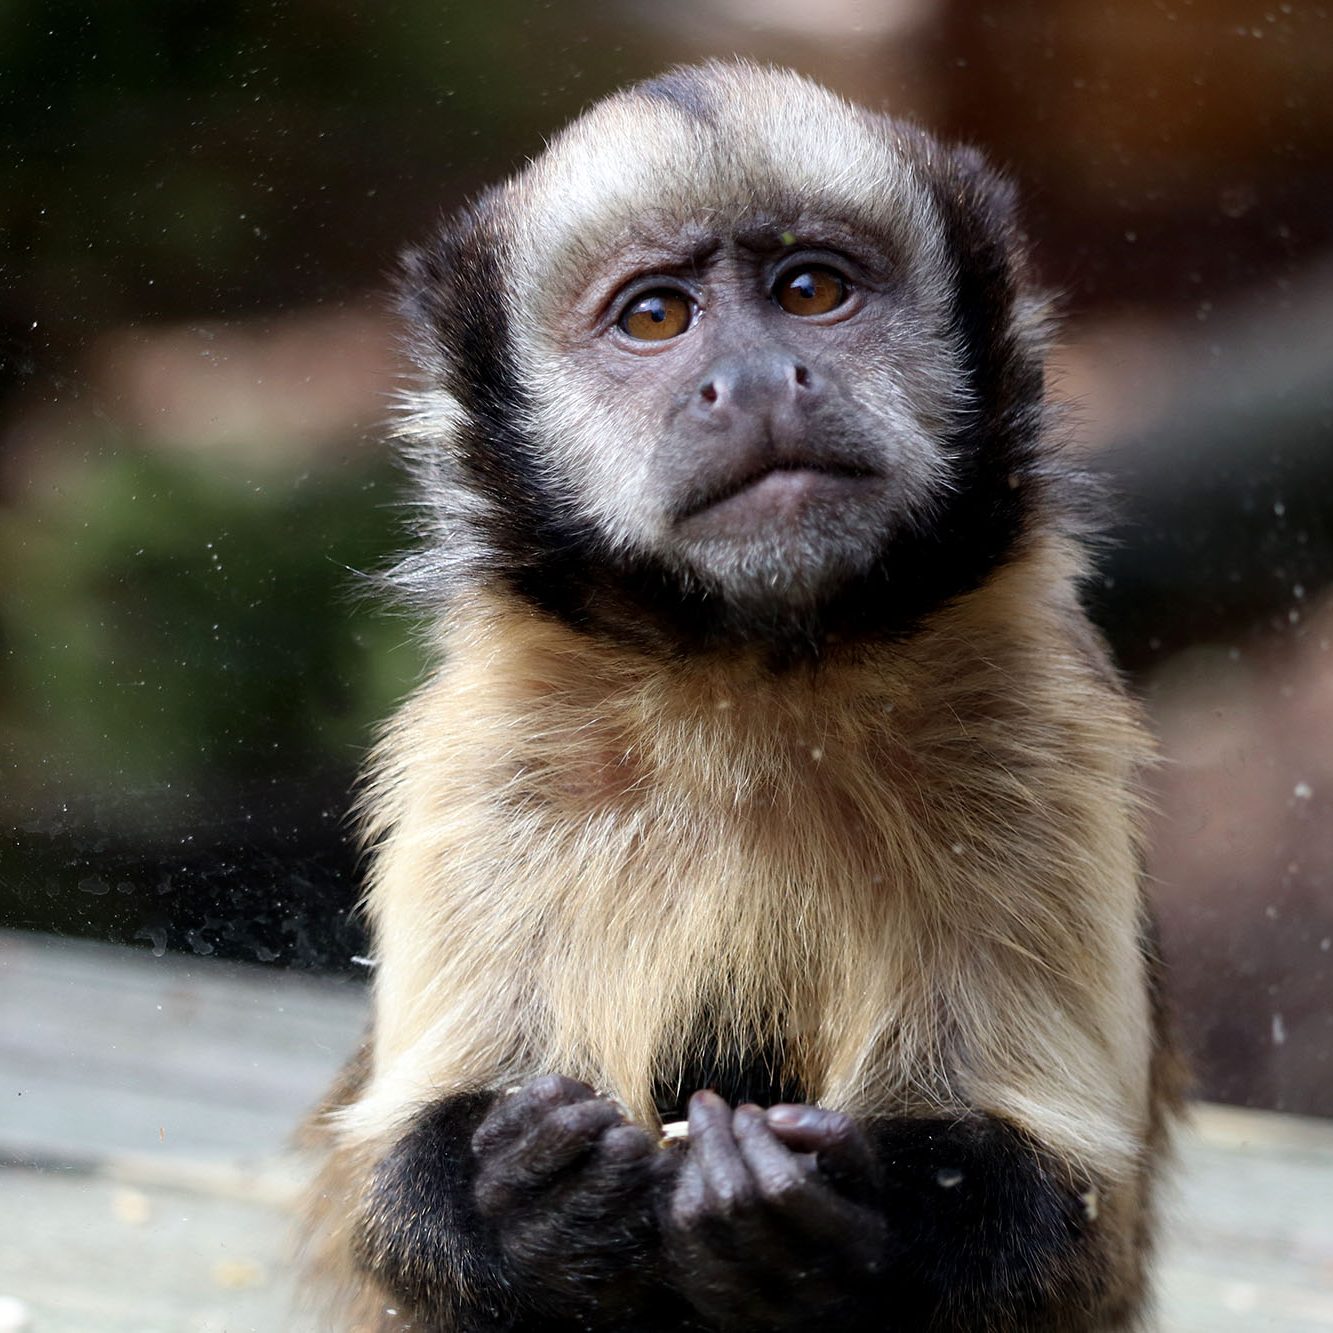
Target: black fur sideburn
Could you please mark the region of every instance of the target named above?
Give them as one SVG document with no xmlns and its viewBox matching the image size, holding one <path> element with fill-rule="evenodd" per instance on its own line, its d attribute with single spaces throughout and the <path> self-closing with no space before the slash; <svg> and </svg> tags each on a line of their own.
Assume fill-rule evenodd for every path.
<svg viewBox="0 0 1333 1333">
<path fill-rule="evenodd" d="M 577 629 L 667 657 L 759 645 L 777 662 L 816 658 L 830 639 L 872 641 L 905 637 L 931 612 L 977 587 L 1011 555 L 1032 523 L 1066 507 L 1037 455 L 1043 407 L 1043 374 L 1038 352 L 1025 345 L 1014 324 L 1023 264 L 1012 230 L 1007 188 L 964 151 L 944 176 L 929 172 L 956 271 L 953 320 L 975 409 L 952 442 L 957 482 L 928 526 L 902 532 L 889 543 L 878 563 L 808 613 L 764 615 L 737 607 L 713 589 L 651 558 L 617 558 L 590 525 L 575 522 L 539 466 L 536 446 L 522 431 L 526 396 L 515 367 L 504 297 L 499 195 L 488 194 L 444 227 L 432 243 L 406 256 L 398 306 L 409 322 L 416 356 L 431 381 L 449 389 L 466 411 L 453 472 L 428 455 L 417 459 L 427 512 L 447 508 L 450 487 L 468 488 L 488 501 L 482 538 L 495 564 L 470 576 L 499 579 L 531 605 Z M 424 555 L 407 563 L 412 593 L 437 608 L 449 593 L 442 572 Z M 451 540 L 447 528 L 431 533 L 431 545 Z"/>
</svg>

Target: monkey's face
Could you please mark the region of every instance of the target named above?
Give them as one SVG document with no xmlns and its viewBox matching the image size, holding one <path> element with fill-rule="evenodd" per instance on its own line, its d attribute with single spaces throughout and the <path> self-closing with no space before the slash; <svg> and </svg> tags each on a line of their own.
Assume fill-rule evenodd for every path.
<svg viewBox="0 0 1333 1333">
<path fill-rule="evenodd" d="M 721 227 L 696 217 L 660 236 L 651 229 L 613 251 L 559 307 L 564 317 L 535 361 L 534 406 L 552 469 L 614 549 L 658 561 L 723 598 L 762 613 L 804 609 L 872 566 L 903 532 L 928 524 L 951 483 L 950 437 L 960 410 L 957 357 L 917 284 L 884 243 L 834 217 L 809 212 Z"/>
<path fill-rule="evenodd" d="M 440 529 L 435 568 L 472 562 L 467 578 L 504 577 L 523 595 L 569 620 L 631 634 L 717 641 L 819 637 L 824 632 L 895 632 L 981 579 L 1020 534 L 1033 485 L 1033 426 L 1041 401 L 1040 361 L 1015 283 L 1017 264 L 1002 187 L 970 155 L 949 153 L 919 133 L 854 108 L 793 76 L 742 67 L 713 66 L 678 72 L 600 104 L 557 139 L 542 158 L 447 229 L 437 246 L 410 259 L 406 295 L 433 390 L 419 397 L 415 431 Z"/>
</svg>

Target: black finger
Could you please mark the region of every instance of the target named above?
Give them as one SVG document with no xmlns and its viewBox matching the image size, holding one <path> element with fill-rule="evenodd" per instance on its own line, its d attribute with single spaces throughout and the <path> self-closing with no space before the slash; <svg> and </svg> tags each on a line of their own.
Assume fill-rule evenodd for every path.
<svg viewBox="0 0 1333 1333">
<path fill-rule="evenodd" d="M 803 1193 L 812 1173 L 813 1159 L 807 1156 L 797 1157 L 768 1127 L 762 1112 L 756 1108 L 741 1106 L 734 1114 L 732 1123 L 735 1141 L 761 1196 L 769 1203 L 782 1206 Z"/>
<path fill-rule="evenodd" d="M 602 1134 L 598 1148 L 599 1157 L 608 1162 L 619 1163 L 639 1160 L 654 1152 L 654 1144 L 646 1132 L 638 1126 L 623 1123 L 611 1126 Z"/>
<path fill-rule="evenodd" d="M 592 1099 L 550 1109 L 528 1126 L 519 1138 L 501 1144 L 482 1157 L 475 1185 L 475 1198 L 482 1213 L 493 1214 L 524 1203 L 552 1185 L 571 1165 L 586 1156 L 605 1130 L 619 1121 L 619 1110 L 603 1099 Z"/>
<path fill-rule="evenodd" d="M 753 1200 L 754 1188 L 748 1169 L 736 1143 L 733 1131 L 731 1109 L 723 1099 L 709 1091 L 700 1091 L 691 1098 L 689 1109 L 690 1143 L 689 1154 L 700 1170 L 708 1203 L 722 1213 L 731 1213 Z"/>
<path fill-rule="evenodd" d="M 834 1181 L 863 1189 L 871 1187 L 876 1174 L 876 1163 L 868 1141 L 854 1120 L 844 1113 L 806 1105 L 783 1104 L 771 1108 L 764 1114 L 768 1127 L 782 1142 L 795 1151 L 815 1153 L 820 1169 Z"/>
<path fill-rule="evenodd" d="M 865 1210 L 852 1203 L 822 1178 L 812 1157 L 806 1154 L 795 1154 L 777 1139 L 758 1110 L 747 1113 L 743 1108 L 737 1111 L 734 1121 L 737 1141 L 750 1166 L 766 1204 L 795 1231 L 836 1251 L 844 1247 L 864 1221 Z"/>
<path fill-rule="evenodd" d="M 588 1085 L 557 1075 L 549 1075 L 538 1079 L 513 1092 L 501 1096 L 475 1132 L 472 1142 L 473 1150 L 479 1154 L 488 1152 L 504 1141 L 519 1136 L 533 1120 L 552 1107 L 591 1099 L 596 1095 Z"/>
<path fill-rule="evenodd" d="M 518 1179 L 526 1175 L 534 1181 L 563 1169 L 588 1151 L 604 1132 L 621 1121 L 620 1111 L 606 1099 L 590 1099 L 572 1104 L 561 1105 L 547 1111 L 531 1124 L 520 1139 L 502 1152 L 501 1159 L 508 1159 Z"/>
<path fill-rule="evenodd" d="M 691 1155 L 686 1155 L 677 1171 L 674 1186 L 670 1194 L 666 1218 L 672 1228 L 682 1236 L 689 1236 L 706 1210 L 706 1195 L 703 1171 L 699 1161 Z"/>
</svg>

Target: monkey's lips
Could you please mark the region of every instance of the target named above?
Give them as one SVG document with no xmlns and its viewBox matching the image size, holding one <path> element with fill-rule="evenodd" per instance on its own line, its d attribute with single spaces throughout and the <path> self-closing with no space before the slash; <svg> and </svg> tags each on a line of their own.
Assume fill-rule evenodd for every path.
<svg viewBox="0 0 1333 1333">
<path fill-rule="evenodd" d="M 811 513 L 847 503 L 878 478 L 878 474 L 854 465 L 801 462 L 772 464 L 713 490 L 684 507 L 676 521 L 698 535 L 734 535 L 737 531 L 779 523 L 797 521 Z"/>
</svg>

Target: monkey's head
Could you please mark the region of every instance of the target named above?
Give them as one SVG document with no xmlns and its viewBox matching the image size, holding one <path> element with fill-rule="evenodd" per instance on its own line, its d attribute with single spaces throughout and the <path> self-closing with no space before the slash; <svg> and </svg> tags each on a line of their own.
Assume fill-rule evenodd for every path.
<svg viewBox="0 0 1333 1333">
<path fill-rule="evenodd" d="M 901 635 L 945 602 L 978 586 L 1053 509 L 1044 466 L 1041 304 L 1027 287 L 1008 188 L 969 150 L 948 149 L 911 127 L 852 106 L 793 74 L 713 63 L 673 72 L 596 104 L 523 171 L 450 221 L 432 243 L 408 256 L 401 291 L 424 387 L 411 397 L 407 431 L 424 488 L 427 547 L 403 566 L 404 580 L 426 595 L 494 582 L 574 626 L 668 652 L 750 645 L 815 652 L 827 638 Z"/>
</svg>

